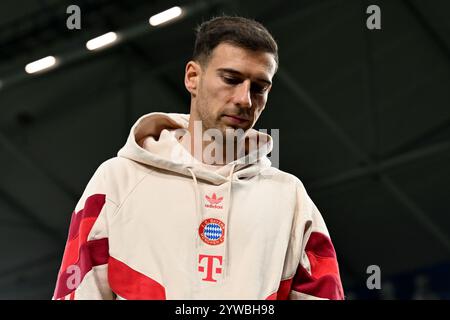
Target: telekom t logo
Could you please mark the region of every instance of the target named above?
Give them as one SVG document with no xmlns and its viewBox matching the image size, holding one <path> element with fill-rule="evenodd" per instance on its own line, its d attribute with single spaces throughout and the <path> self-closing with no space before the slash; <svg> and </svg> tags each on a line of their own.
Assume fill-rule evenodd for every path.
<svg viewBox="0 0 450 320">
<path fill-rule="evenodd" d="M 207 262 L 206 267 L 206 277 L 201 280 L 205 281 L 216 282 L 218 281 L 213 278 L 213 273 L 216 274 L 221 274 L 222 272 L 222 256 L 204 255 L 200 254 L 199 257 L 199 264 L 201 263 L 204 258 L 206 258 Z M 200 265 L 198 268 L 199 273 L 200 272 L 205 272 L 205 267 Z M 214 261 L 216 258 L 219 262 L 219 266 L 213 268 L 214 266 Z"/>
</svg>

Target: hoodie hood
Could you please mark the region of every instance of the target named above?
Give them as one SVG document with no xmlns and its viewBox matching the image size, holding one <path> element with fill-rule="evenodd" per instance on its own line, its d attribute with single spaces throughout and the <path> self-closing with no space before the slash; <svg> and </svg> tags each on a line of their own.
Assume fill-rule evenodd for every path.
<svg viewBox="0 0 450 320">
<path fill-rule="evenodd" d="M 189 114 L 167 113 L 156 112 L 142 116 L 132 127 L 125 146 L 117 152 L 119 157 L 123 157 L 137 162 L 191 177 L 194 175 L 198 178 L 215 185 L 219 185 L 227 182 L 231 179 L 249 178 L 258 175 L 262 171 L 271 167 L 271 163 L 267 156 L 272 150 L 273 144 L 271 136 L 251 128 L 246 133 L 246 137 L 255 141 L 263 141 L 263 143 L 240 159 L 235 160 L 225 165 L 218 170 L 208 170 L 205 165 L 196 160 L 179 142 L 175 134 L 176 130 L 187 130 L 189 122 Z"/>
</svg>

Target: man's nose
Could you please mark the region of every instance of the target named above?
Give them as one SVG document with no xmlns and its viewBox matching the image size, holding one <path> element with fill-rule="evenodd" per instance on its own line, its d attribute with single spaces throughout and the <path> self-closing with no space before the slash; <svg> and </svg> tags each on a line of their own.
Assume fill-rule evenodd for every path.
<svg viewBox="0 0 450 320">
<path fill-rule="evenodd" d="M 245 108 L 249 108 L 252 106 L 250 86 L 251 86 L 251 82 L 249 80 L 245 80 L 236 87 L 236 89 L 234 99 L 235 104 L 240 106 L 241 107 Z"/>
</svg>

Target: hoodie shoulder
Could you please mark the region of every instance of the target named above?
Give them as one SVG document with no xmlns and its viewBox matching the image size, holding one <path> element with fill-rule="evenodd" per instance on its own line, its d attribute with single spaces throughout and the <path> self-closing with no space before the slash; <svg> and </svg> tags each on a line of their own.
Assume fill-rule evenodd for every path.
<svg viewBox="0 0 450 320">
<path fill-rule="evenodd" d="M 309 195 L 302 181 L 296 176 L 290 173 L 286 172 L 274 167 L 271 167 L 266 169 L 261 172 L 261 176 L 265 179 L 270 179 L 270 181 L 278 185 L 278 187 L 282 186 L 284 190 L 288 190 L 295 198 L 294 202 L 311 202 Z"/>
<path fill-rule="evenodd" d="M 120 157 L 114 157 L 105 161 L 100 165 L 98 170 L 103 172 L 104 179 L 106 186 L 107 197 L 109 198 L 118 205 L 120 205 L 131 191 L 147 176 L 152 172 L 151 168 L 128 159 Z"/>
<path fill-rule="evenodd" d="M 267 179 L 271 179 L 275 182 L 280 182 L 286 184 L 288 184 L 295 188 L 305 189 L 304 188 L 304 186 L 301 180 L 296 176 L 290 173 L 286 172 L 274 167 L 269 167 L 260 172 L 262 177 Z"/>
</svg>

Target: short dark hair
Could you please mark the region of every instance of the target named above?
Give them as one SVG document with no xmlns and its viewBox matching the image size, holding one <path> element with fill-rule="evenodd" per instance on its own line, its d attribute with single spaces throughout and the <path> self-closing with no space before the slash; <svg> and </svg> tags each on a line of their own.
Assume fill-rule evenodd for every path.
<svg viewBox="0 0 450 320">
<path fill-rule="evenodd" d="M 274 57 L 277 68 L 279 63 L 278 54 L 278 47 L 276 42 L 268 30 L 260 23 L 254 20 L 242 17 L 234 16 L 219 16 L 202 23 L 197 29 L 193 55 L 193 59 L 204 65 L 207 63 L 213 50 L 220 44 L 225 42 L 246 49 L 256 51 L 261 51 L 271 53 Z"/>
</svg>

